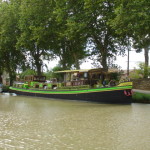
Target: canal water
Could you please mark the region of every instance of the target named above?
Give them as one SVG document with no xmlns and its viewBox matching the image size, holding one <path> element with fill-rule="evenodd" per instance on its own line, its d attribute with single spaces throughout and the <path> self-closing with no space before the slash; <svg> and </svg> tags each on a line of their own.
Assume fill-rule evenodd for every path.
<svg viewBox="0 0 150 150">
<path fill-rule="evenodd" d="M 105 104 L 100 104 L 87 102 L 77 101 L 57 100 L 49 99 L 28 97 L 18 96 L 13 96 L 1 94 L 0 97 L 0 149 L 13 150 L 18 150 L 23 149 L 32 150 L 150 150 L 150 105 L 148 104 L 115 105 Z"/>
</svg>

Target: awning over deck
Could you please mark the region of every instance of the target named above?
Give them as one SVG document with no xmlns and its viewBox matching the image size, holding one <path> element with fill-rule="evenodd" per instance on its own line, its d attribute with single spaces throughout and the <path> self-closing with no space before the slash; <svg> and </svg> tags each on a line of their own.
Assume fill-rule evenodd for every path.
<svg viewBox="0 0 150 150">
<path fill-rule="evenodd" d="M 69 73 L 82 72 L 87 72 L 92 69 L 82 69 L 80 70 L 69 70 L 57 71 L 54 73 Z"/>
<path fill-rule="evenodd" d="M 69 70 L 57 71 L 54 73 L 71 73 L 82 72 L 86 72 L 93 73 L 91 72 L 96 73 L 103 73 L 101 72 L 106 73 L 118 72 L 118 70 L 116 69 L 109 69 L 108 72 L 104 71 L 104 69 L 102 68 L 98 68 L 96 69 L 88 69 L 74 70 Z"/>
</svg>

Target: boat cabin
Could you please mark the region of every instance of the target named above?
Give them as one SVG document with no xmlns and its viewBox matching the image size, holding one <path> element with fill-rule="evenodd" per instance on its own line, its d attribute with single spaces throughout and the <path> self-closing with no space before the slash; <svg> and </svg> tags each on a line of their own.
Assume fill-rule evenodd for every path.
<svg viewBox="0 0 150 150">
<path fill-rule="evenodd" d="M 27 82 L 45 82 L 46 80 L 46 76 L 41 76 L 31 75 L 27 75 L 24 77 L 24 81 Z"/>
<path fill-rule="evenodd" d="M 64 86 L 75 86 L 82 85 L 86 85 L 88 80 L 88 70 L 66 70 L 62 71 L 58 71 L 54 73 L 63 73 L 64 75 L 64 81 L 63 79 Z"/>
<path fill-rule="evenodd" d="M 99 82 L 101 82 L 102 83 L 104 79 L 108 79 L 109 81 L 110 77 L 110 72 L 112 71 L 107 72 L 103 70 L 105 69 L 102 68 L 98 68 L 100 69 L 92 69 L 76 70 L 70 70 L 58 71 L 54 73 L 63 73 L 64 75 L 64 86 L 77 86 L 88 85 L 93 86 Z"/>
<path fill-rule="evenodd" d="M 39 83 L 43 83 L 45 83 L 46 79 L 46 76 L 42 76 L 32 75 L 26 75 L 24 78 L 24 82 L 27 82 L 29 87 L 32 87 L 39 88 Z M 47 85 L 44 85 L 42 84 L 42 88 L 43 87 Z"/>
<path fill-rule="evenodd" d="M 57 79 L 56 78 L 52 78 L 50 81 L 46 81 L 46 76 L 42 76 L 32 75 L 28 75 L 24 77 L 24 82 L 28 82 L 27 83 L 29 87 L 38 88 L 42 88 L 46 89 L 48 87 L 53 89 L 53 88 L 57 87 Z"/>
</svg>

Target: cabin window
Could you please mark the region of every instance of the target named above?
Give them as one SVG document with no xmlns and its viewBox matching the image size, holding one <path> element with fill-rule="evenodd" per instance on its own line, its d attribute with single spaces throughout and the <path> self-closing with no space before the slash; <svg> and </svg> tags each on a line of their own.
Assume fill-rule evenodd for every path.
<svg viewBox="0 0 150 150">
<path fill-rule="evenodd" d="M 88 76 L 87 72 L 84 73 L 84 78 L 87 78 Z"/>
</svg>

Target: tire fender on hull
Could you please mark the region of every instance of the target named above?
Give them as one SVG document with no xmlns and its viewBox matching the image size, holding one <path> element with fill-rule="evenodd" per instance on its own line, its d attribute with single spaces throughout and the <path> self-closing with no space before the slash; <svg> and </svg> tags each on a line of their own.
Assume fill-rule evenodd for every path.
<svg viewBox="0 0 150 150">
<path fill-rule="evenodd" d="M 124 90 L 124 94 L 127 96 L 132 96 L 133 92 L 131 89 L 126 89 L 128 90 Z"/>
</svg>

